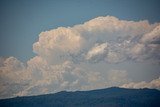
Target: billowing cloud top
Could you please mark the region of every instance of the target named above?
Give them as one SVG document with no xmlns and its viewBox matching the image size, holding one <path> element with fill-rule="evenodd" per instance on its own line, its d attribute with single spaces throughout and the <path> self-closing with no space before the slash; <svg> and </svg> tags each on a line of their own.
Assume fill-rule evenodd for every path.
<svg viewBox="0 0 160 107">
<path fill-rule="evenodd" d="M 120 20 L 114 17 L 108 16 L 106 17 L 99 17 L 91 20 L 83 24 L 65 28 L 62 27 L 41 33 L 39 37 L 39 41 L 34 44 L 33 47 L 34 52 L 46 59 L 56 64 L 61 63 L 66 60 L 71 60 L 86 61 L 88 60 L 92 62 L 95 62 L 103 60 L 110 63 L 120 62 L 121 61 L 126 60 L 126 58 L 131 59 L 137 60 L 144 59 L 148 59 L 148 57 L 153 58 L 152 55 L 156 55 L 155 48 L 159 47 L 158 43 L 160 36 L 159 24 L 149 24 L 148 21 L 138 21 L 140 22 L 128 21 Z M 153 50 L 150 54 L 146 54 L 146 50 Z"/>
<path fill-rule="evenodd" d="M 137 22 L 133 21 L 119 20 L 118 18 L 110 16 L 105 17 L 99 17 L 91 20 L 82 24 L 76 25 L 72 27 L 60 27 L 56 29 L 51 30 L 40 33 L 39 38 L 37 42 L 33 44 L 33 51 L 38 55 L 30 59 L 25 65 L 14 57 L 4 58 L 0 58 L 0 94 L 1 98 L 12 97 L 19 95 L 19 96 L 26 95 L 34 95 L 55 92 L 63 90 L 86 90 L 91 89 L 102 88 L 112 86 L 135 87 L 135 83 L 130 83 L 132 80 L 128 78 L 127 71 L 123 70 L 117 70 L 113 69 L 105 71 L 96 71 L 93 69 L 86 66 L 82 67 L 85 65 L 99 64 L 100 62 L 113 64 L 118 63 L 125 61 L 151 62 L 160 63 L 160 23 L 150 24 L 149 25 L 148 21 L 139 21 Z M 155 83 L 151 85 L 146 85 L 148 83 L 144 82 L 145 86 L 151 88 L 153 88 L 149 86 L 160 88 L 159 82 L 155 82 L 153 79 L 150 84 L 153 82 Z"/>
</svg>

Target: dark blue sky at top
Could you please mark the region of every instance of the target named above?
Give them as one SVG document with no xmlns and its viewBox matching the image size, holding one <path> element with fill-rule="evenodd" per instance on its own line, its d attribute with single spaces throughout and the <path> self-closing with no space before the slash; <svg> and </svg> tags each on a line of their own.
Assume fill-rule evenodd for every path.
<svg viewBox="0 0 160 107">
<path fill-rule="evenodd" d="M 56 28 L 62 26 L 72 26 L 76 24 L 84 23 L 84 22 L 96 17 L 109 15 L 117 17 L 120 19 L 131 20 L 137 21 L 146 19 L 151 23 L 160 22 L 160 0 L 1 0 L 0 3 L 0 56 L 6 57 L 10 56 L 14 56 L 22 61 L 26 61 L 35 55 L 32 51 L 32 47 L 33 43 L 37 41 L 40 32 Z"/>
</svg>

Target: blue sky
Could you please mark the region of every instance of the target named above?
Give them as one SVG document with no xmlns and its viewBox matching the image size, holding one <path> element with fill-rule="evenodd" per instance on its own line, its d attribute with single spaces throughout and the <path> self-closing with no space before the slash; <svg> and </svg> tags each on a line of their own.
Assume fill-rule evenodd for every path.
<svg viewBox="0 0 160 107">
<path fill-rule="evenodd" d="M 87 90 L 110 87 L 115 86 L 127 88 L 151 88 L 160 89 L 160 44 L 160 13 L 159 15 L 160 7 L 160 0 L 1 0 L 0 3 L 0 80 L 0 99 L 13 97 L 54 93 L 65 90 L 73 91 L 78 90 Z"/>
<path fill-rule="evenodd" d="M 35 55 L 32 51 L 32 46 L 35 41 L 37 41 L 39 33 L 47 30 L 56 28 L 62 26 L 72 26 L 76 24 L 84 23 L 84 22 L 99 16 L 104 16 L 109 15 L 117 17 L 120 19 L 131 20 L 137 21 L 146 19 L 152 23 L 160 21 L 160 17 L 159 12 L 160 8 L 159 4 L 160 4 L 159 0 L 14 0 L 16 1 L 10 0 L 0 0 L 0 15 L 1 13 L 0 22 L 0 56 L 6 57 L 13 56 L 17 58 L 22 61 L 26 61 Z"/>
</svg>

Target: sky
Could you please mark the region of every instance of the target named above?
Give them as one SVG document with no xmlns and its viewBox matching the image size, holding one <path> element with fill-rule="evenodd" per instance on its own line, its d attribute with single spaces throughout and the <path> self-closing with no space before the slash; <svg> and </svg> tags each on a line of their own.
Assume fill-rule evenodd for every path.
<svg viewBox="0 0 160 107">
<path fill-rule="evenodd" d="M 1 0 L 0 3 L 0 52 L 0 98 L 8 98 L 18 96 L 36 95 L 56 92 L 64 90 L 86 90 L 102 88 L 113 86 L 116 86 L 128 88 L 144 88 L 144 87 L 160 89 L 160 66 L 159 68 L 160 60 L 160 29 L 159 0 L 81 0 L 18 0 L 14 1 L 8 0 Z"/>
<path fill-rule="evenodd" d="M 109 15 L 117 17 L 121 19 L 132 20 L 136 21 L 143 20 L 147 19 L 149 22 L 154 23 L 160 21 L 160 17 L 159 12 L 160 9 L 159 4 L 159 0 L 139 0 L 141 1 L 135 0 L 121 0 L 123 1 L 115 0 L 98 0 L 100 1 L 94 0 L 57 0 L 18 0 L 14 1 L 8 0 L 1 0 L 0 7 L 0 15 L 1 13 L 0 21 L 1 25 L 0 26 L 0 51 L 0 56 L 8 57 L 9 56 L 14 56 L 20 60 L 25 61 L 29 59 L 34 56 L 32 49 L 32 45 L 38 38 L 40 32 L 56 28 L 62 26 L 72 26 L 76 24 L 84 23 L 84 22 L 96 17 Z"/>
</svg>

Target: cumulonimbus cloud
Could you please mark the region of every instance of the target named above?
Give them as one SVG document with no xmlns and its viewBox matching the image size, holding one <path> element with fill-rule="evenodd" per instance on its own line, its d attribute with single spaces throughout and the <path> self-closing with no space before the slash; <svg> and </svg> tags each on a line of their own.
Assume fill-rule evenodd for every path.
<svg viewBox="0 0 160 107">
<path fill-rule="evenodd" d="M 71 59 L 69 60 L 85 61 L 89 60 L 91 62 L 95 62 L 103 60 L 110 63 L 115 63 L 120 62 L 124 60 L 126 60 L 126 58 L 133 60 L 137 60 L 138 61 L 140 59 L 144 60 L 149 58 L 149 60 L 153 58 L 152 54 L 160 56 L 154 51 L 157 50 L 153 47 L 159 47 L 159 44 L 155 44 L 154 42 L 158 42 L 160 37 L 159 34 L 160 33 L 159 24 L 149 24 L 148 21 L 141 21 L 137 22 L 131 21 L 120 20 L 114 17 L 108 16 L 106 17 L 99 17 L 91 20 L 82 24 L 71 27 L 64 28 L 62 27 L 41 33 L 39 37 L 39 39 L 35 44 L 34 42 L 33 48 L 34 52 L 46 59 L 51 61 L 51 63 L 54 63 L 54 61 L 56 65 L 59 61 L 61 63 L 65 60 Z M 147 54 L 145 52 L 149 50 L 153 50 L 151 53 Z M 154 44 L 156 46 L 150 46 Z M 95 48 L 96 45 L 100 45 L 96 47 Z M 106 49 L 106 45 L 107 43 L 107 47 Z"/>
<path fill-rule="evenodd" d="M 149 24 L 148 21 L 139 21 L 137 22 L 133 21 L 119 20 L 118 18 L 111 16 L 104 17 L 99 17 L 86 22 L 83 24 L 76 25 L 72 27 L 60 27 L 56 29 L 51 30 L 40 33 L 38 41 L 33 44 L 33 50 L 37 55 L 29 60 L 26 64 L 22 63 L 17 59 L 13 57 L 5 58 L 0 58 L 0 94 L 1 98 L 13 97 L 19 95 L 35 95 L 47 93 L 57 92 L 63 90 L 86 90 L 91 89 L 102 88 L 112 86 L 121 86 L 124 84 L 129 84 L 132 80 L 128 78 L 127 71 L 123 70 L 114 70 L 116 69 L 100 72 L 102 71 L 96 71 L 93 69 L 87 69 L 82 67 L 82 64 L 96 64 L 102 62 L 113 64 L 122 62 L 127 60 L 134 61 L 146 61 L 159 62 L 160 56 L 160 47 L 159 42 L 160 34 L 159 23 Z M 157 83 L 150 86 L 154 88 Z M 155 87 L 159 88 L 159 85 Z"/>
</svg>

